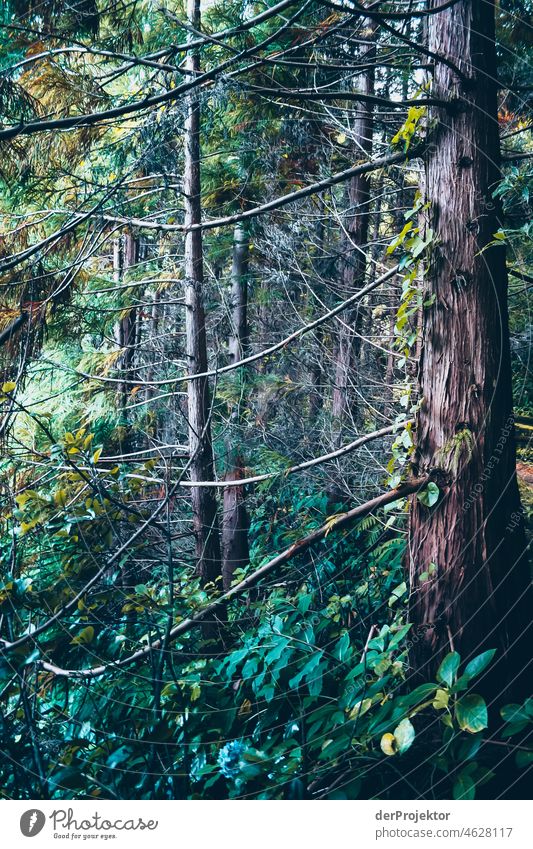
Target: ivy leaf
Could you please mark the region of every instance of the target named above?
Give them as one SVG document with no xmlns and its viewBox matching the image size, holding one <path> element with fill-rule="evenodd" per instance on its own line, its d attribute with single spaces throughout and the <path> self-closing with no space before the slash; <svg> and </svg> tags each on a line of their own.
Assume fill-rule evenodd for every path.
<svg viewBox="0 0 533 849">
<path fill-rule="evenodd" d="M 425 490 L 419 493 L 418 493 L 417 497 L 420 503 L 429 508 L 433 506 L 438 500 L 440 493 L 438 486 L 433 482 L 429 482 Z"/>
<path fill-rule="evenodd" d="M 445 684 L 450 687 L 453 685 L 459 665 L 461 660 L 460 655 L 456 652 L 451 652 L 445 656 L 438 669 L 437 674 L 437 680 L 440 682 Z"/>
<path fill-rule="evenodd" d="M 464 696 L 457 701 L 455 708 L 455 716 L 460 728 L 474 734 L 480 732 L 488 726 L 488 716 L 486 703 L 480 695 L 474 694 L 470 694 Z"/>
</svg>

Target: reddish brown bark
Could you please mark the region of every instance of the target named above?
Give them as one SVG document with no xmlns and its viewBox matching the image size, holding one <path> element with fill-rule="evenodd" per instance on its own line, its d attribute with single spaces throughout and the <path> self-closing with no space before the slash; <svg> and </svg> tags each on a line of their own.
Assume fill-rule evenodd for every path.
<svg viewBox="0 0 533 849">
<path fill-rule="evenodd" d="M 222 531 L 222 569 L 223 585 L 225 590 L 229 589 L 232 583 L 235 570 L 247 566 L 249 562 L 249 547 L 248 538 L 250 521 L 245 503 L 245 487 L 234 487 L 224 488 Z M 245 468 L 241 456 L 237 455 L 235 462 L 228 474 L 227 478 L 235 480 L 245 477 Z"/>
<path fill-rule="evenodd" d="M 503 247 L 488 247 L 499 226 L 498 209 L 492 197 L 499 175 L 499 147 L 495 77 L 494 8 L 484 0 L 464 0 L 429 18 L 429 47 L 452 61 L 468 79 L 466 83 L 444 63 L 435 66 L 433 95 L 457 102 L 454 109 L 437 111 L 438 127 L 427 160 L 427 194 L 431 205 L 429 217 L 436 236 L 425 280 L 424 300 L 434 297 L 434 303 L 424 309 L 420 379 L 422 402 L 417 424 L 414 472 L 421 475 L 432 471 L 442 490 L 441 502 L 429 509 L 414 498 L 411 506 L 408 551 L 411 586 L 410 617 L 415 626 L 410 662 L 425 677 L 432 675 L 442 656 L 453 648 L 466 657 L 492 647 L 499 649 L 493 682 L 497 691 L 510 684 L 518 697 L 523 690 L 532 604 L 530 574 L 525 555 L 525 544 L 516 479 L 507 308 L 507 279 Z M 438 567 L 435 577 L 419 580 L 433 562 Z"/>
</svg>

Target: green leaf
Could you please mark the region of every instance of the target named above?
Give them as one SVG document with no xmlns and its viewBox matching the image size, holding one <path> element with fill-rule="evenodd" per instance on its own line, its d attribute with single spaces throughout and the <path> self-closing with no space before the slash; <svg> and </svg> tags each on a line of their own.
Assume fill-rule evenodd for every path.
<svg viewBox="0 0 533 849">
<path fill-rule="evenodd" d="M 337 659 L 342 662 L 346 659 L 347 655 L 350 645 L 350 634 L 346 631 L 340 638 L 335 648 L 334 654 Z"/>
<path fill-rule="evenodd" d="M 417 497 L 420 503 L 429 508 L 433 506 L 438 500 L 440 493 L 438 486 L 432 481 L 427 484 L 426 489 L 419 493 L 418 493 Z"/>
<path fill-rule="evenodd" d="M 415 738 L 415 730 L 410 720 L 406 718 L 399 723 L 394 732 L 394 736 L 397 743 L 399 753 L 402 754 L 410 748 Z"/>
<path fill-rule="evenodd" d="M 476 756 L 482 743 L 482 735 L 475 735 L 467 738 L 461 745 L 458 752 L 457 758 L 459 762 L 467 761 Z"/>
<path fill-rule="evenodd" d="M 469 662 L 463 672 L 463 676 L 470 679 L 480 674 L 490 663 L 496 652 L 496 648 L 485 652 L 479 655 Z"/>
<path fill-rule="evenodd" d="M 533 763 L 533 750 L 527 751 L 519 750 L 516 755 L 515 760 L 516 766 L 519 768 L 523 768 L 528 766 Z"/>
<path fill-rule="evenodd" d="M 307 682 L 312 681 L 314 671 L 320 662 L 323 654 L 321 651 L 313 654 L 311 658 L 297 674 L 290 679 L 289 686 L 292 689 L 298 687 L 304 678 L 307 678 Z"/>
<path fill-rule="evenodd" d="M 388 652 L 391 652 L 397 648 L 410 630 L 412 626 L 411 624 L 409 624 L 400 627 L 391 637 L 388 646 Z"/>
<path fill-rule="evenodd" d="M 319 667 L 311 676 L 307 674 L 307 684 L 310 696 L 315 697 L 319 696 L 322 692 L 323 680 L 322 672 Z"/>
<path fill-rule="evenodd" d="M 473 780 L 469 775 L 462 772 L 458 775 L 456 780 L 454 783 L 452 792 L 454 800 L 473 800 L 475 797 L 475 784 Z"/>
<path fill-rule="evenodd" d="M 470 733 L 478 733 L 488 726 L 488 716 L 486 703 L 480 695 L 474 694 L 470 694 L 462 697 L 457 701 L 455 708 L 455 713 L 456 719 L 461 729 Z"/>
<path fill-rule="evenodd" d="M 438 689 L 435 695 L 435 698 L 433 702 L 433 707 L 437 710 L 442 710 L 448 708 L 449 698 L 449 694 L 447 690 L 442 689 Z"/>
<path fill-rule="evenodd" d="M 460 655 L 456 652 L 451 652 L 445 656 L 438 669 L 437 674 L 437 680 L 440 682 L 445 684 L 450 687 L 453 685 L 459 665 L 461 660 Z"/>
<path fill-rule="evenodd" d="M 510 723 L 520 723 L 529 721 L 530 717 L 522 705 L 516 704 L 508 704 L 501 708 L 500 713 L 504 721 Z"/>
<path fill-rule="evenodd" d="M 391 607 L 400 599 L 404 596 L 407 591 L 407 587 L 405 582 L 403 582 L 394 588 L 388 601 L 388 606 Z"/>
</svg>

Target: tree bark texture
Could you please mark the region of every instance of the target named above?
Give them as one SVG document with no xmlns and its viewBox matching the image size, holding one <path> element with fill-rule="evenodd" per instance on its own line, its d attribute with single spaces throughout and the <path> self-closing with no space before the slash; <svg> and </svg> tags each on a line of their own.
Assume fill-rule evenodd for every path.
<svg viewBox="0 0 533 849">
<path fill-rule="evenodd" d="M 250 521 L 245 502 L 245 491 L 244 487 L 228 487 L 224 490 L 223 501 L 222 540 L 222 569 L 223 585 L 226 590 L 231 586 L 235 569 L 245 567 L 249 561 L 249 550 L 248 537 Z M 230 308 L 231 328 L 229 340 L 230 362 L 235 362 L 246 356 L 248 351 L 248 325 L 247 316 L 248 282 L 249 240 L 244 228 L 239 224 L 235 226 L 231 276 Z M 245 462 L 238 445 L 228 444 L 227 448 L 229 460 L 227 480 L 245 478 Z M 241 410 L 240 397 L 230 414 L 230 422 L 236 426 L 236 439 L 240 438 Z M 245 394 L 246 370 L 242 368 L 237 375 L 241 385 L 241 394 Z"/>
<path fill-rule="evenodd" d="M 185 234 L 185 310 L 186 356 L 189 375 L 205 372 L 207 368 L 207 352 L 203 288 L 203 260 L 201 231 L 197 230 Z M 204 377 L 187 382 L 188 396 L 188 415 L 189 447 L 192 458 L 190 472 L 192 481 L 214 480 L 214 465 L 210 421 L 210 393 L 208 379 Z M 217 578 L 220 574 L 220 544 L 217 517 L 217 503 L 213 490 L 205 488 L 192 488 L 193 523 L 196 542 L 197 569 L 204 584 Z M 185 123 L 184 178 L 185 212 L 184 220 L 186 227 L 201 222 L 200 127 L 200 104 L 197 91 L 193 90 L 187 100 L 187 114 Z M 200 26 L 200 0 L 187 0 L 187 12 L 189 24 L 198 32 Z M 200 71 L 198 51 L 192 50 L 187 53 L 186 68 L 192 78 Z"/>
<path fill-rule="evenodd" d="M 484 0 L 463 0 L 428 19 L 429 48 L 452 61 L 466 80 L 442 63 L 435 64 L 433 96 L 455 102 L 455 108 L 434 112 L 438 123 L 427 158 L 426 175 L 430 225 L 436 234 L 425 279 L 424 301 L 434 301 L 424 309 L 419 373 L 422 402 L 417 422 L 414 474 L 433 473 L 441 489 L 440 502 L 428 509 L 415 496 L 411 502 L 408 553 L 411 588 L 410 618 L 414 625 L 411 664 L 424 678 L 432 677 L 441 658 L 453 648 L 465 659 L 491 647 L 498 649 L 492 680 L 496 696 L 507 686 L 518 699 L 527 686 L 524 667 L 530 654 L 532 595 L 516 476 L 507 303 L 507 278 L 504 248 L 490 245 L 499 226 L 499 209 L 492 196 L 499 177 L 499 148 L 493 6 Z"/>
<path fill-rule="evenodd" d="M 348 212 L 345 224 L 345 247 L 342 269 L 342 295 L 347 297 L 364 284 L 366 265 L 364 249 L 367 243 L 370 217 L 370 174 L 363 174 L 352 177 L 348 184 Z M 342 316 L 342 321 L 339 325 L 339 337 L 335 369 L 335 382 L 332 399 L 332 414 L 340 432 L 343 416 L 350 410 L 349 385 L 353 364 L 358 352 L 357 334 L 361 326 L 361 305 L 359 304 Z M 373 117 L 372 104 L 368 102 L 359 102 L 352 132 L 355 140 L 353 151 L 354 159 L 369 160 L 372 154 L 373 134 Z M 376 23 L 368 20 L 365 35 L 366 44 L 361 52 L 361 61 L 372 62 L 376 49 L 375 39 Z M 364 94 L 374 94 L 375 73 L 372 66 L 359 77 L 359 90 Z"/>
<path fill-rule="evenodd" d="M 118 320 L 115 327 L 115 340 L 117 345 L 122 352 L 117 362 L 117 366 L 123 378 L 117 389 L 119 407 L 126 417 L 125 409 L 127 402 L 127 397 L 132 388 L 131 373 L 135 357 L 137 337 L 137 310 L 135 306 Z M 136 265 L 137 259 L 138 243 L 136 238 L 129 232 L 114 242 L 113 251 L 114 276 L 117 281 L 122 280 L 125 272 Z"/>
</svg>

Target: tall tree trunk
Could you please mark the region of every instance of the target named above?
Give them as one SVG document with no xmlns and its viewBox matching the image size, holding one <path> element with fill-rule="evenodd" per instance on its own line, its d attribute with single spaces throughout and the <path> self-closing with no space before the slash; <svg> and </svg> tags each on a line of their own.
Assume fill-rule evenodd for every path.
<svg viewBox="0 0 533 849">
<path fill-rule="evenodd" d="M 185 234 L 185 302 L 186 356 L 189 375 L 205 372 L 207 368 L 207 349 L 204 306 L 203 301 L 203 260 L 201 231 L 195 230 Z M 189 447 L 192 458 L 190 472 L 192 481 L 206 481 L 214 479 L 214 465 L 210 421 L 210 395 L 208 377 L 188 381 L 188 413 Z M 217 503 L 213 489 L 197 487 L 192 489 L 193 522 L 196 541 L 197 569 L 204 584 L 217 578 L 220 574 L 220 544 L 217 517 Z M 187 114 L 185 123 L 184 178 L 185 212 L 185 227 L 201 223 L 200 137 L 200 105 L 198 92 L 194 90 L 187 98 Z M 194 30 L 198 31 L 200 27 L 200 0 L 187 0 L 187 14 L 189 23 Z M 192 50 L 187 53 L 186 67 L 192 79 L 199 71 L 200 65 L 198 51 Z"/>
<path fill-rule="evenodd" d="M 492 686 L 500 693 L 506 681 L 516 697 L 523 692 L 531 639 L 527 634 L 533 603 L 516 477 L 507 306 L 507 281 L 504 248 L 488 246 L 499 226 L 498 209 L 491 196 L 499 177 L 499 147 L 496 94 L 493 6 L 484 0 L 464 0 L 429 18 L 429 48 L 452 61 L 468 79 L 465 84 L 447 64 L 436 63 L 433 96 L 447 100 L 460 98 L 462 102 L 452 110 L 437 110 L 439 124 L 427 158 L 426 182 L 435 241 L 425 282 L 424 300 L 434 297 L 434 303 L 424 310 L 420 376 L 422 403 L 416 429 L 415 475 L 433 471 L 443 491 L 439 504 L 429 509 L 414 497 L 411 504 L 408 549 L 411 586 L 410 617 L 417 631 L 411 650 L 412 665 L 425 676 L 433 675 L 441 657 L 453 647 L 465 658 L 492 647 L 499 649 Z M 420 577 L 433 562 L 438 570 L 426 580 Z"/>
<path fill-rule="evenodd" d="M 228 589 L 231 585 L 235 569 L 247 565 L 249 558 L 248 536 L 250 523 L 245 503 L 245 488 L 235 487 L 225 487 L 223 500 L 222 541 L 222 572 L 224 589 Z M 246 356 L 248 345 L 248 326 L 247 317 L 249 240 L 243 226 L 237 223 L 234 234 L 233 255 L 231 278 L 231 331 L 229 341 L 229 350 L 231 362 L 235 362 Z M 229 460 L 227 478 L 231 480 L 245 478 L 245 463 L 238 445 L 228 444 Z M 240 397 L 230 415 L 231 422 L 236 426 L 237 440 L 240 436 L 241 410 Z M 241 395 L 244 388 L 246 371 L 240 368 L 238 375 L 241 385 Z"/>
<path fill-rule="evenodd" d="M 346 249 L 344 255 L 342 289 L 343 297 L 348 297 L 364 284 L 366 265 L 364 250 L 367 242 L 370 216 L 370 175 L 357 175 L 351 179 L 348 185 L 348 213 L 346 219 Z M 353 407 L 349 395 L 349 379 L 358 346 L 356 333 L 360 331 L 362 314 L 360 304 L 342 316 L 336 356 L 335 379 L 332 401 L 332 416 L 340 439 L 343 416 Z M 357 117 L 354 122 L 353 133 L 355 141 L 353 153 L 355 159 L 371 159 L 373 136 L 373 111 L 371 102 L 360 102 L 357 108 Z M 361 52 L 360 61 L 372 62 L 376 48 L 375 39 L 376 23 L 367 20 L 364 41 L 368 43 Z M 374 94 L 375 69 L 371 66 L 359 79 L 359 90 L 364 94 Z"/>
<path fill-rule="evenodd" d="M 125 420 L 127 416 L 126 407 L 128 394 L 131 389 L 131 373 L 135 356 L 137 337 L 137 308 L 132 308 L 122 317 L 118 319 L 115 328 L 115 341 L 122 352 L 117 364 L 123 378 L 117 389 L 119 407 Z M 115 240 L 113 247 L 113 254 L 114 276 L 117 281 L 122 280 L 125 272 L 136 265 L 137 259 L 138 243 L 136 238 L 130 233 L 126 233 L 122 238 Z"/>
<path fill-rule="evenodd" d="M 244 352 L 247 348 L 248 340 L 247 308 L 248 304 L 248 282 L 249 240 L 242 224 L 236 224 L 234 233 L 231 280 L 231 322 L 232 328 L 229 340 L 229 350 L 231 362 L 236 362 L 244 356 Z"/>
<path fill-rule="evenodd" d="M 319 432 L 316 425 L 324 403 L 323 385 L 324 381 L 322 353 L 321 349 L 323 345 L 324 331 L 323 327 L 318 327 L 314 334 L 315 344 L 311 350 L 312 362 L 310 372 L 309 401 L 309 430 L 314 445 L 318 445 Z M 327 268 L 324 260 L 326 237 L 326 220 L 324 198 L 322 194 L 317 197 L 317 217 L 315 241 L 315 249 L 311 258 L 311 277 L 313 289 L 318 298 L 324 301 L 325 281 L 327 274 Z M 309 320 L 313 320 L 316 314 L 316 307 L 312 298 Z"/>
</svg>

